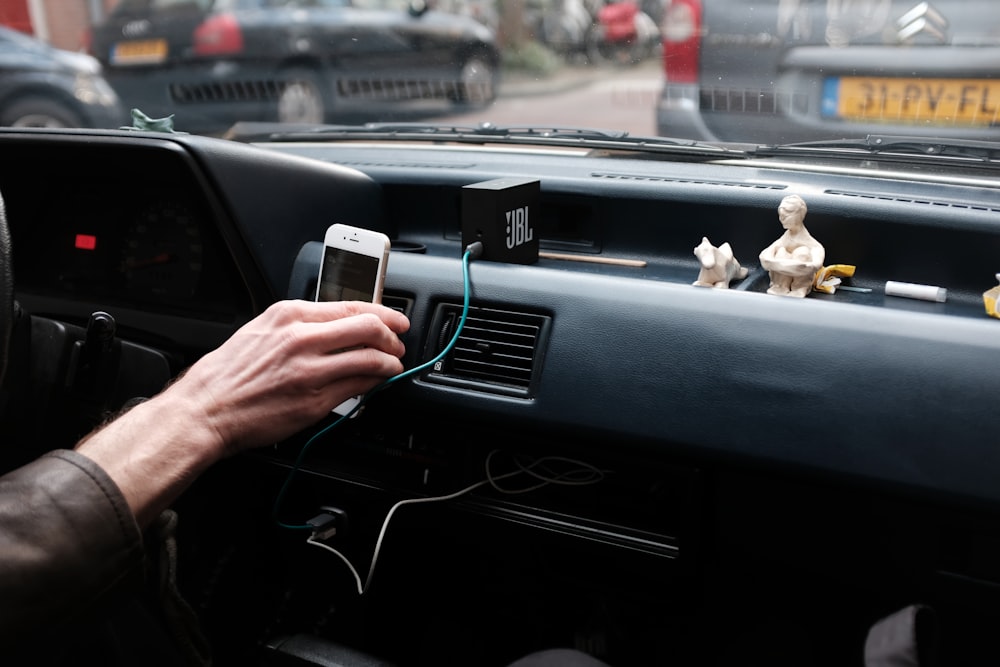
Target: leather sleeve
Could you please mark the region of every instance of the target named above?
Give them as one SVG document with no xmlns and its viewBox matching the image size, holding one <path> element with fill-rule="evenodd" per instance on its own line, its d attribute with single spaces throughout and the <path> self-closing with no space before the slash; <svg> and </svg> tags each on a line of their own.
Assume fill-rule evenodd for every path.
<svg viewBox="0 0 1000 667">
<path fill-rule="evenodd" d="M 87 613 L 119 591 L 141 588 L 143 579 L 143 552 L 142 535 L 124 498 L 111 478 L 92 460 L 73 451 L 58 449 L 0 478 L 0 643 L 5 645 L 37 630 Z"/>
</svg>

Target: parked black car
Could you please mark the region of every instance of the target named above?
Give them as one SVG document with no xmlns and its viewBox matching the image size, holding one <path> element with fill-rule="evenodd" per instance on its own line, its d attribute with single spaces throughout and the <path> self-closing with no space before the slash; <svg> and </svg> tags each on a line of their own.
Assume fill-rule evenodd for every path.
<svg viewBox="0 0 1000 667">
<path fill-rule="evenodd" d="M 150 116 L 174 115 L 177 129 L 200 132 L 223 129 L 238 121 L 271 120 L 306 123 L 320 122 L 350 111 L 378 112 L 384 119 L 388 110 L 441 101 L 458 105 L 486 104 L 494 99 L 500 62 L 493 31 L 472 18 L 431 10 L 424 3 L 360 0 L 218 0 L 182 2 L 159 0 L 123 0 L 102 24 L 93 30 L 92 52 L 106 67 L 109 79 L 129 107 L 137 107 Z"/>
<path fill-rule="evenodd" d="M 962 138 L 997 138 L 1000 119 L 1000 17 L 992 0 L 938 0 L 933 3 L 910 0 L 870 0 L 847 3 L 772 0 L 750 4 L 739 0 L 673 0 L 663 22 L 665 82 L 657 111 L 657 127 L 660 135 L 727 141 L 791 142 L 882 134 L 913 134 Z"/>
<path fill-rule="evenodd" d="M 102 76 L 100 64 L 89 55 L 56 49 L 22 33 L 0 26 L 0 125 L 24 127 L 118 127 L 124 123 L 126 116 L 113 89 Z"/>
</svg>

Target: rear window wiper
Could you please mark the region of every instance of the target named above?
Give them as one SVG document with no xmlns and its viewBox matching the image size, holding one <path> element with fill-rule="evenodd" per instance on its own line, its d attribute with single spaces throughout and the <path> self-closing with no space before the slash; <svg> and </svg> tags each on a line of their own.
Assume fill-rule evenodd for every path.
<svg viewBox="0 0 1000 667">
<path fill-rule="evenodd" d="M 322 125 L 290 128 L 269 124 L 237 124 L 226 134 L 227 138 L 239 141 L 270 142 L 322 142 L 370 140 L 387 141 L 427 141 L 432 142 L 488 144 L 492 143 L 542 146 L 575 147 L 596 150 L 682 154 L 718 157 L 745 157 L 744 147 L 664 137 L 633 136 L 625 131 L 580 127 L 543 126 L 501 126 L 486 122 L 473 125 L 461 125 L 383 122 L 360 125 Z"/>
<path fill-rule="evenodd" d="M 816 141 L 760 146 L 748 151 L 751 157 L 777 157 L 796 156 L 819 157 L 866 157 L 877 156 L 905 160 L 921 155 L 939 161 L 972 166 L 1000 167 L 1000 143 L 979 140 L 949 139 L 901 135 L 880 135 L 870 134 L 863 138 Z"/>
</svg>

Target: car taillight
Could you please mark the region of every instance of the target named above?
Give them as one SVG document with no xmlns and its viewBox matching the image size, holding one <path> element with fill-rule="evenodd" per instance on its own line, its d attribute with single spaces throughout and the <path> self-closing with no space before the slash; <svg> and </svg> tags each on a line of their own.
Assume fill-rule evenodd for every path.
<svg viewBox="0 0 1000 667">
<path fill-rule="evenodd" d="M 694 83 L 698 81 L 700 43 L 702 32 L 701 20 L 702 16 L 701 0 L 673 0 L 664 15 L 661 27 L 663 48 L 664 70 L 668 81 L 682 83 Z"/>
<path fill-rule="evenodd" d="M 230 14 L 220 14 L 208 18 L 195 29 L 193 37 L 193 49 L 195 54 L 201 56 L 209 56 L 235 54 L 242 52 L 244 46 L 242 32 L 235 17 Z"/>
</svg>

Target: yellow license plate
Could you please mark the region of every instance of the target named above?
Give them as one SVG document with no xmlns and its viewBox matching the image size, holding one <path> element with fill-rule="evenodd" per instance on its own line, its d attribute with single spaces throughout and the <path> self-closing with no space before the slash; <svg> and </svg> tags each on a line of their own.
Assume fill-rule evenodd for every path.
<svg viewBox="0 0 1000 667">
<path fill-rule="evenodd" d="M 117 65 L 127 65 L 156 64 L 165 61 L 168 53 L 168 47 L 166 39 L 151 39 L 116 43 L 113 47 L 110 58 L 111 63 Z"/>
<path fill-rule="evenodd" d="M 990 125 L 1000 123 L 1000 80 L 980 79 L 930 79 L 841 77 L 828 80 L 824 93 L 823 108 L 825 115 L 833 115 L 847 120 L 935 124 L 940 125 Z"/>
</svg>

